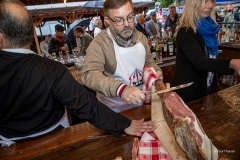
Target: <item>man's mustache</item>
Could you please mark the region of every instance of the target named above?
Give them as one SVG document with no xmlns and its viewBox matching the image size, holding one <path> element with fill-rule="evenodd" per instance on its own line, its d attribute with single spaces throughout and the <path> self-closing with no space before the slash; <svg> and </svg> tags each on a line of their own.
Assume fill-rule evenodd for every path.
<svg viewBox="0 0 240 160">
<path fill-rule="evenodd" d="M 132 28 L 130 27 L 125 27 L 124 26 L 123 31 L 128 30 L 132 30 Z"/>
</svg>

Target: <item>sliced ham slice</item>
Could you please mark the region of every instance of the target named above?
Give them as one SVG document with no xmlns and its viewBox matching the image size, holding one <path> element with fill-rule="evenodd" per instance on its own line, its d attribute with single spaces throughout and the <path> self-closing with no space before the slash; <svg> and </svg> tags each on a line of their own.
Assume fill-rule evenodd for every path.
<svg viewBox="0 0 240 160">
<path fill-rule="evenodd" d="M 188 159 L 192 160 L 196 159 L 197 160 L 217 160 L 218 158 L 218 151 L 211 141 L 207 136 L 202 127 L 197 117 L 196 116 L 188 107 L 182 100 L 178 94 L 174 92 L 169 92 L 171 93 L 166 93 L 163 97 L 163 111 L 165 119 L 176 140 L 176 141 L 179 146 L 185 153 Z"/>
<path fill-rule="evenodd" d="M 139 142 L 138 138 L 134 138 L 132 152 L 132 160 L 138 160 L 138 152 L 139 146 Z"/>
</svg>

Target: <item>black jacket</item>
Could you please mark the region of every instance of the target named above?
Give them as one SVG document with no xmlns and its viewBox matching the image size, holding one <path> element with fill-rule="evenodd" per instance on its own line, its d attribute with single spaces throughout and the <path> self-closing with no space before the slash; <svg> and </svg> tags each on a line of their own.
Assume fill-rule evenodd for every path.
<svg viewBox="0 0 240 160">
<path fill-rule="evenodd" d="M 71 41 L 65 36 L 67 35 L 64 35 L 63 40 L 63 42 L 61 42 L 57 39 L 56 35 L 54 35 L 49 39 L 48 46 L 48 50 L 49 54 L 52 54 L 54 52 L 59 56 L 60 47 L 63 47 L 66 42 L 67 44 L 69 49 L 69 53 L 72 54 L 72 46 Z M 65 55 L 65 51 L 62 51 L 64 55 Z"/>
<path fill-rule="evenodd" d="M 137 23 L 135 26 L 136 29 L 141 32 L 146 36 L 147 39 L 148 37 L 148 35 L 145 29 L 145 28 L 143 28 L 141 24 Z M 144 26 L 145 27 L 145 23 Z"/>
<path fill-rule="evenodd" d="M 76 81 L 66 67 L 62 63 L 58 62 L 32 54 L 23 54 L 0 51 L 0 130 L 0 135 L 8 138 L 25 136 L 45 130 L 57 123 L 62 117 L 64 113 L 64 106 L 66 106 L 72 110 L 77 117 L 88 120 L 91 124 L 101 129 L 108 131 L 116 136 L 120 136 L 131 123 L 129 119 L 113 111 L 108 107 L 98 101 L 96 97 L 91 93 L 86 91 L 84 87 Z"/>
<path fill-rule="evenodd" d="M 167 29 L 168 26 L 172 31 L 172 36 L 175 32 L 175 31 L 177 24 L 178 18 L 178 14 L 176 14 L 173 21 L 170 17 L 170 16 L 171 15 L 167 16 L 165 23 L 164 30 L 168 30 Z"/>
<path fill-rule="evenodd" d="M 202 37 L 198 32 L 194 33 L 190 27 L 186 32 L 186 28 L 181 27 L 177 33 L 176 42 L 177 49 L 175 69 L 174 73 L 173 82 L 173 86 L 183 84 L 190 82 L 195 82 L 190 86 L 182 89 L 176 90 L 176 91 L 186 103 L 196 99 L 198 99 L 208 94 L 207 89 L 207 77 L 209 71 L 222 74 L 233 74 L 233 70 L 229 68 L 230 63 L 231 59 L 214 59 L 208 58 L 205 52 L 205 43 Z"/>
</svg>

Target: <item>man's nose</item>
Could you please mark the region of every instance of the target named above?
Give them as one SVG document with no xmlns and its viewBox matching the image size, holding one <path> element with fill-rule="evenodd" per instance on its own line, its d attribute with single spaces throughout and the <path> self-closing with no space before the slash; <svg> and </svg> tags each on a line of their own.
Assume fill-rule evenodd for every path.
<svg viewBox="0 0 240 160">
<path fill-rule="evenodd" d="M 129 21 L 128 23 L 127 19 L 124 19 L 123 25 L 125 26 L 129 26 Z"/>
</svg>

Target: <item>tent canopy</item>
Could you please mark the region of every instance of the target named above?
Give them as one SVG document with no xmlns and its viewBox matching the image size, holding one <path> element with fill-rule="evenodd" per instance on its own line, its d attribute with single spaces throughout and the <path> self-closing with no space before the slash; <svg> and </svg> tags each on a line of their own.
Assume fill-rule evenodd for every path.
<svg viewBox="0 0 240 160">
<path fill-rule="evenodd" d="M 239 3 L 239 0 L 216 0 L 216 3 L 219 4 L 233 3 Z"/>
</svg>

